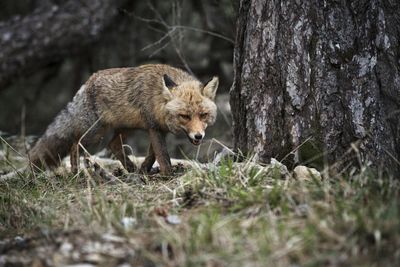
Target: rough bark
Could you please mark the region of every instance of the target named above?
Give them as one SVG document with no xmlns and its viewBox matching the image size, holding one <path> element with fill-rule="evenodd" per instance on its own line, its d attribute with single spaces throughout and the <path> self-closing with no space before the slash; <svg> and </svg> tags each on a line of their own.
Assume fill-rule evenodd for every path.
<svg viewBox="0 0 400 267">
<path fill-rule="evenodd" d="M 16 76 L 29 73 L 76 51 L 89 44 L 99 36 L 101 32 L 118 13 L 117 9 L 124 1 L 104 0 L 93 0 L 71 1 L 71 0 L 59 5 L 52 5 L 48 4 L 41 6 L 32 13 L 24 17 L 16 16 L 4 22 L 0 22 L 0 90 Z"/>
<path fill-rule="evenodd" d="M 286 1 L 242 0 L 239 10 L 234 58 L 234 83 L 231 89 L 231 103 L 233 114 L 234 142 L 236 148 L 246 152 L 255 152 L 263 162 L 273 157 L 290 159 L 295 162 L 307 160 L 311 155 L 305 156 L 307 151 L 302 152 L 302 148 L 311 147 L 311 152 L 315 154 L 322 152 L 327 162 L 358 163 L 372 162 L 376 166 L 384 163 L 386 167 L 399 170 L 400 142 L 400 3 L 395 1 L 372 0 L 350 1 Z M 313 146 L 308 146 L 303 143 L 308 140 Z"/>
</svg>

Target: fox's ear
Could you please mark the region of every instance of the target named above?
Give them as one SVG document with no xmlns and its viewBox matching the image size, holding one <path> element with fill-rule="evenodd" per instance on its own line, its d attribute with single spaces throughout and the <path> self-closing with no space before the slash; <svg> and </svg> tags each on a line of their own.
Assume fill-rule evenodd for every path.
<svg viewBox="0 0 400 267">
<path fill-rule="evenodd" d="M 163 83 L 163 93 L 169 97 L 172 97 L 172 95 L 170 91 L 172 88 L 177 86 L 177 84 L 166 74 L 164 74 L 163 77 L 162 81 Z"/>
<path fill-rule="evenodd" d="M 214 76 L 209 82 L 207 82 L 202 92 L 204 96 L 209 98 L 212 100 L 214 100 L 216 94 L 217 88 L 218 90 L 219 81 L 218 77 Z"/>
<path fill-rule="evenodd" d="M 170 89 L 177 86 L 177 84 L 166 74 L 164 74 L 163 77 L 163 82 L 165 87 L 167 87 L 167 89 Z"/>
</svg>

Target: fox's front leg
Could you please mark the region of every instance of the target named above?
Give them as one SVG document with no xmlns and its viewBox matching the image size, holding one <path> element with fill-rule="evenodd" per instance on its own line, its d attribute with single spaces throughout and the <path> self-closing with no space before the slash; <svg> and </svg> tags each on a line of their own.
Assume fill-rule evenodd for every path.
<svg viewBox="0 0 400 267">
<path fill-rule="evenodd" d="M 161 132 L 157 130 L 153 129 L 150 129 L 149 132 L 150 141 L 156 158 L 160 166 L 160 173 L 163 175 L 168 175 L 172 173 L 172 168 L 170 158 L 167 149 L 167 147 L 165 139 L 165 135 Z"/>
<path fill-rule="evenodd" d="M 136 171 L 136 167 L 134 163 L 129 159 L 125 150 L 123 146 L 123 144 L 125 141 L 125 135 L 120 131 L 116 131 L 113 137 L 108 146 L 112 152 L 116 157 L 123 165 L 126 170 L 131 173 Z"/>
<path fill-rule="evenodd" d="M 140 171 L 142 173 L 148 173 L 150 172 L 153 165 L 156 159 L 154 151 L 152 146 L 151 143 L 149 144 L 148 153 L 141 166 Z"/>
</svg>

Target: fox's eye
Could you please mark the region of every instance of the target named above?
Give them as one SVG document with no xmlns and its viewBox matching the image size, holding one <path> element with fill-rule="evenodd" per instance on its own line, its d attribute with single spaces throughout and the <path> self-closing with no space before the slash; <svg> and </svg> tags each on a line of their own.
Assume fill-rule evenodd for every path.
<svg viewBox="0 0 400 267">
<path fill-rule="evenodd" d="M 201 119 L 205 119 L 208 115 L 208 113 L 200 113 L 200 117 Z"/>
<path fill-rule="evenodd" d="M 190 116 L 185 114 L 179 114 L 180 118 L 181 118 L 185 120 L 190 120 Z"/>
</svg>

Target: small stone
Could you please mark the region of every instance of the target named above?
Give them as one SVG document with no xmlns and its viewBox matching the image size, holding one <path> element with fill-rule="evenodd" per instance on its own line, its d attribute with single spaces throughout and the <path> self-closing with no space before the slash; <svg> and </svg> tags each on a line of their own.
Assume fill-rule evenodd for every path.
<svg viewBox="0 0 400 267">
<path fill-rule="evenodd" d="M 60 249 L 59 249 L 62 254 L 65 255 L 69 255 L 69 254 L 72 250 L 73 249 L 73 245 L 72 244 L 68 242 L 64 242 L 60 247 Z"/>
<path fill-rule="evenodd" d="M 279 170 L 279 171 L 282 176 L 286 176 L 290 173 L 289 172 L 286 166 L 274 158 L 271 158 L 270 165 L 266 167 L 268 168 L 266 169 L 275 169 Z"/>
<path fill-rule="evenodd" d="M 174 225 L 177 225 L 181 223 L 181 222 L 180 218 L 176 215 L 167 215 L 165 219 L 167 223 Z"/>
<path fill-rule="evenodd" d="M 126 230 L 132 228 L 135 223 L 136 225 L 136 219 L 132 217 L 125 217 L 121 219 L 121 223 Z"/>
<path fill-rule="evenodd" d="M 86 261 L 92 263 L 99 263 L 103 260 L 102 256 L 98 253 L 93 253 L 86 255 L 85 260 Z"/>
<path fill-rule="evenodd" d="M 25 239 L 20 236 L 16 236 L 14 239 L 17 243 L 21 243 L 25 241 Z"/>
<path fill-rule="evenodd" d="M 111 242 L 122 243 L 126 240 L 125 239 L 119 236 L 111 234 L 112 233 L 107 233 L 102 235 L 102 239 L 105 241 Z"/>
<path fill-rule="evenodd" d="M 299 180 L 312 180 L 313 178 L 316 179 L 321 180 L 322 178 L 320 172 L 318 171 L 314 168 L 309 168 L 305 166 L 298 166 L 294 169 L 293 173 L 295 178 Z"/>
<path fill-rule="evenodd" d="M 96 265 L 85 263 L 76 263 L 78 264 L 66 265 L 63 266 L 67 267 L 95 267 Z"/>
</svg>

